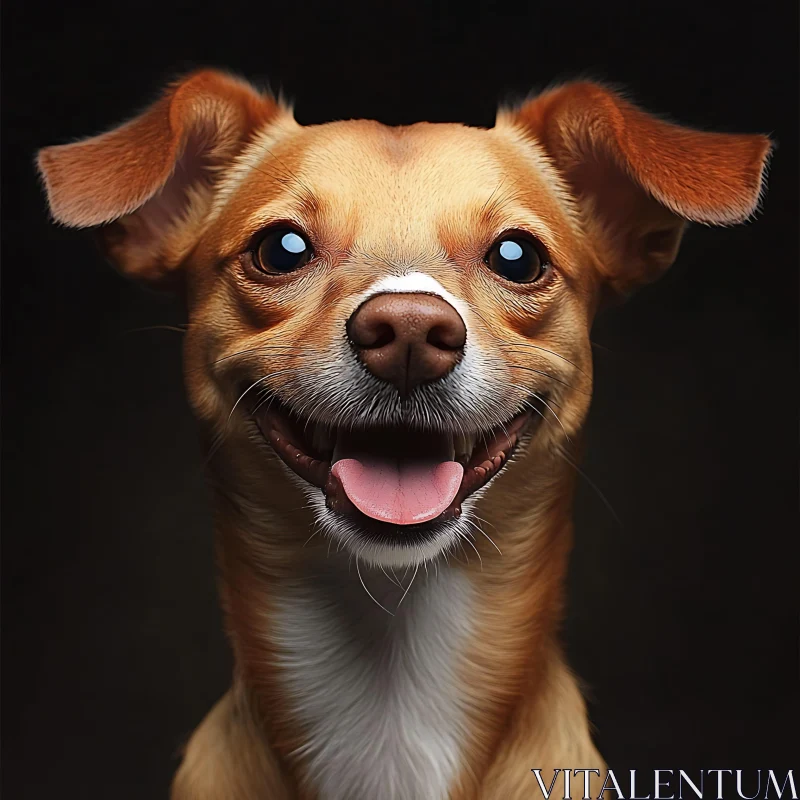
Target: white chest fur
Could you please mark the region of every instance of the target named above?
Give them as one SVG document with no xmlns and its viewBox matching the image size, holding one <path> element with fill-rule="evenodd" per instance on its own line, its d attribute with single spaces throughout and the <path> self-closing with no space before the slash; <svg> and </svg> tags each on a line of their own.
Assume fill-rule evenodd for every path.
<svg viewBox="0 0 800 800">
<path fill-rule="evenodd" d="M 354 569 L 330 564 L 305 584 L 283 594 L 272 627 L 282 652 L 282 682 L 307 739 L 302 751 L 310 767 L 310 777 L 322 800 L 444 800 L 460 769 L 460 744 L 466 739 L 457 671 L 469 632 L 472 587 L 460 572 L 443 565 L 438 574 L 419 575 L 393 618 L 374 604 L 361 585 Z M 401 593 L 380 575 L 365 575 L 371 593 L 393 610 Z"/>
</svg>

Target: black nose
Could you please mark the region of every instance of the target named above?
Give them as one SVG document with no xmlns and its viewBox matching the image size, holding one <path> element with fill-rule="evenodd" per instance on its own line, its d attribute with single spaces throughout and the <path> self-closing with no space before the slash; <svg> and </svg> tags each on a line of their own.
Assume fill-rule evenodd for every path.
<svg viewBox="0 0 800 800">
<path fill-rule="evenodd" d="M 375 376 L 394 385 L 402 396 L 407 396 L 417 385 L 442 379 L 457 365 L 463 356 L 466 339 L 466 327 L 460 315 L 448 302 L 434 295 L 415 293 L 389 293 L 378 295 L 364 302 L 352 315 L 347 326 L 348 335 L 362 362 Z"/>
</svg>

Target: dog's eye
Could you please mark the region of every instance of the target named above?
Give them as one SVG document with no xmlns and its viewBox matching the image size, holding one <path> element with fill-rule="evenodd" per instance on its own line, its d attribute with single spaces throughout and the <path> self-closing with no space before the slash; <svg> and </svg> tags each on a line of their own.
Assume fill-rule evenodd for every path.
<svg viewBox="0 0 800 800">
<path fill-rule="evenodd" d="M 507 236 L 496 241 L 485 257 L 485 261 L 489 268 L 508 280 L 519 283 L 527 283 L 534 282 L 542 276 L 547 267 L 547 260 L 543 254 L 543 249 L 529 239 L 522 236 Z"/>
<path fill-rule="evenodd" d="M 313 250 L 307 239 L 301 234 L 290 228 L 283 227 L 271 230 L 261 239 L 253 252 L 256 267 L 263 272 L 275 274 L 288 273 L 296 270 L 308 263 L 313 256 Z"/>
</svg>

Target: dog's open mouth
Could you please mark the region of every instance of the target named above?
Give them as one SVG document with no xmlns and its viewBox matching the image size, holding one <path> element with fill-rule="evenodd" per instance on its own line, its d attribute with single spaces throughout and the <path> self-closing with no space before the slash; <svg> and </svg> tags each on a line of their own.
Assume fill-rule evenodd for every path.
<svg viewBox="0 0 800 800">
<path fill-rule="evenodd" d="M 395 526 L 414 526 L 460 516 L 462 502 L 496 476 L 507 462 L 531 421 L 534 409 L 526 410 L 495 429 L 472 435 L 377 426 L 365 429 L 335 428 L 299 418 L 274 396 L 254 411 L 254 418 L 263 436 L 286 465 L 308 483 L 323 490 L 328 508 L 339 513 L 360 516 Z"/>
</svg>

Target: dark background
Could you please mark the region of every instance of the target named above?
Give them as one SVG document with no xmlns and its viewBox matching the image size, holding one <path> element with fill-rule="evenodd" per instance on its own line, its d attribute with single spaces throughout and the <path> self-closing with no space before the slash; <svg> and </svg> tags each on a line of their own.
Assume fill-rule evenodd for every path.
<svg viewBox="0 0 800 800">
<path fill-rule="evenodd" d="M 227 687 L 231 665 L 216 604 L 209 519 L 195 434 L 180 383 L 180 333 L 139 328 L 185 322 L 181 304 L 126 283 L 100 260 L 87 236 L 50 226 L 32 165 L 35 148 L 100 132 L 142 108 L 175 73 L 200 65 L 224 66 L 288 92 L 300 123 L 369 116 L 394 125 L 423 119 L 491 125 L 498 99 L 584 72 L 627 86 L 640 104 L 690 125 L 723 131 L 772 133 L 779 142 L 763 212 L 755 223 L 731 229 L 692 228 L 671 274 L 595 325 L 597 385 L 584 469 L 622 520 L 618 524 L 588 482 L 581 480 L 566 632 L 570 662 L 587 684 L 599 748 L 616 769 L 798 767 L 798 460 L 797 15 L 791 7 L 693 3 L 560 5 L 550 2 L 492 11 L 443 2 L 407 9 L 224 1 L 207 7 L 150 0 L 57 5 L 7 0 L 3 28 L 3 489 L 2 596 L 3 782 L 10 798 L 164 798 L 180 743 Z"/>
</svg>

